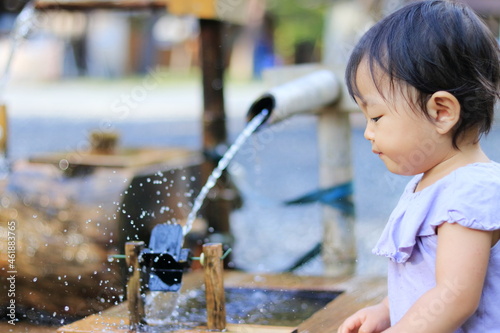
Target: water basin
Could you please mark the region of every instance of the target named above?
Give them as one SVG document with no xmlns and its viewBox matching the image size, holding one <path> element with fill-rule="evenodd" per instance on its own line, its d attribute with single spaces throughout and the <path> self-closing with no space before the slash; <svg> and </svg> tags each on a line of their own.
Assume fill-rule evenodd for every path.
<svg viewBox="0 0 500 333">
<path fill-rule="evenodd" d="M 379 302 L 387 295 L 385 278 L 361 277 L 336 278 L 315 276 L 299 276 L 291 274 L 252 274 L 226 270 L 224 277 L 227 327 L 225 333 L 259 333 L 322 332 L 326 326 L 334 331 L 346 317 L 359 309 Z M 198 272 L 189 272 L 183 279 L 183 286 L 176 301 L 177 306 L 164 325 L 142 327 L 146 333 L 187 332 L 210 332 L 206 326 L 205 295 L 203 285 L 203 275 Z M 57 333 L 129 333 L 127 303 L 124 302 L 107 310 L 60 328 Z"/>
<path fill-rule="evenodd" d="M 324 307 L 341 293 L 334 291 L 312 290 L 297 290 L 246 288 L 225 288 L 226 306 L 226 318 L 228 323 L 239 324 L 247 324 L 277 326 L 295 326 L 306 320 L 316 312 Z M 204 291 L 200 290 L 195 290 L 179 299 L 179 309 L 174 312 L 175 322 L 193 322 L 204 323 L 206 320 L 206 304 Z"/>
</svg>

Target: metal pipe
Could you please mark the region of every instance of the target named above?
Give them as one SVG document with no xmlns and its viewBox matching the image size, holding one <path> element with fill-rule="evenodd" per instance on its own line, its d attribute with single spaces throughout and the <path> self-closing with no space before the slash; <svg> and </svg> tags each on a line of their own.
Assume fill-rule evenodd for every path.
<svg viewBox="0 0 500 333">
<path fill-rule="evenodd" d="M 339 100 L 341 93 L 341 86 L 333 71 L 326 70 L 318 70 L 314 72 L 270 89 L 253 103 L 247 113 L 247 120 L 249 121 L 263 110 L 267 108 L 270 112 L 266 124 L 272 124 L 297 114 L 314 112 L 318 112 L 320 108 L 334 103 Z"/>
</svg>

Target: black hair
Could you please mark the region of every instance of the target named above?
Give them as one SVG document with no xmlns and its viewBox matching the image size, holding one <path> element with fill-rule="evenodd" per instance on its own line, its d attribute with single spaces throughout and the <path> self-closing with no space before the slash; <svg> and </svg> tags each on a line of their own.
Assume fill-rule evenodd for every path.
<svg viewBox="0 0 500 333">
<path fill-rule="evenodd" d="M 479 136 L 489 132 L 494 118 L 494 107 L 499 95 L 500 78 L 499 47 L 498 42 L 480 18 L 465 4 L 447 0 L 428 0 L 409 4 L 381 20 L 364 35 L 354 49 L 348 62 L 346 72 L 346 83 L 351 97 L 360 97 L 356 82 L 356 73 L 361 62 L 366 58 L 372 75 L 375 81 L 374 71 L 378 70 L 388 75 L 390 85 L 393 89 L 396 83 L 402 83 L 409 87 L 415 88 L 417 92 L 416 101 L 421 111 L 428 117 L 426 104 L 432 94 L 438 91 L 447 91 L 456 97 L 461 107 L 460 119 L 454 129 L 452 145 L 457 148 L 457 139 L 470 129 L 477 128 Z"/>
</svg>

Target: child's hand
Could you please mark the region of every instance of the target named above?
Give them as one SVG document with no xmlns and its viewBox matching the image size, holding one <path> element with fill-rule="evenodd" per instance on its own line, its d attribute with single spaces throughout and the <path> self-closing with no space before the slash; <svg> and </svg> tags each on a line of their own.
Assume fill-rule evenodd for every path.
<svg viewBox="0 0 500 333">
<path fill-rule="evenodd" d="M 346 319 L 336 333 L 379 333 L 390 327 L 389 310 L 387 304 L 387 298 L 384 301 L 376 305 L 362 309 Z"/>
</svg>

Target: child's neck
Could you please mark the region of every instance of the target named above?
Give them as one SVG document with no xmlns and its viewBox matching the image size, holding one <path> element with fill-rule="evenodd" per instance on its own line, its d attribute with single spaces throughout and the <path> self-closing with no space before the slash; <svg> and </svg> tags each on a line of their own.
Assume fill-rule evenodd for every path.
<svg viewBox="0 0 500 333">
<path fill-rule="evenodd" d="M 482 150 L 479 143 L 471 143 L 467 144 L 459 145 L 459 149 L 454 149 L 446 156 L 442 160 L 442 161 L 424 173 L 422 178 L 414 191 L 417 192 L 433 184 L 440 179 L 451 173 L 453 171 L 461 167 L 474 163 L 486 163 L 491 161 Z"/>
</svg>

